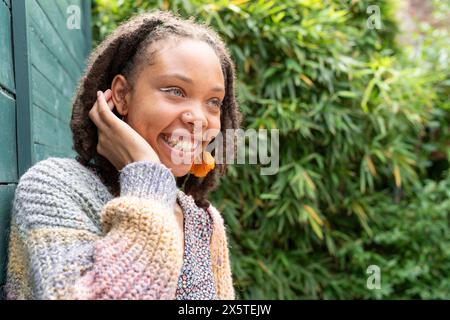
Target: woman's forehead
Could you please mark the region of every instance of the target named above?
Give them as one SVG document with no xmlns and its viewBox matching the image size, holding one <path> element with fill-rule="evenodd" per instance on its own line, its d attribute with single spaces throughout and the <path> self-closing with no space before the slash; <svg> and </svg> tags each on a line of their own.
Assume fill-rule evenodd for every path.
<svg viewBox="0 0 450 320">
<path fill-rule="evenodd" d="M 220 61 L 217 55 L 210 45 L 204 42 L 199 40 L 183 39 L 175 43 L 172 41 L 164 41 L 152 48 L 154 52 L 152 61 L 152 65 L 158 65 L 167 69 L 171 66 L 175 66 L 178 68 L 186 68 L 192 65 L 198 65 L 207 68 L 211 71 L 215 68 L 220 69 Z"/>
<path fill-rule="evenodd" d="M 176 43 L 164 44 L 156 50 L 152 60 L 152 64 L 148 66 L 149 70 L 153 76 L 178 78 L 180 80 L 187 82 L 190 80 L 203 80 L 212 84 L 219 84 L 223 87 L 224 80 L 220 61 L 215 52 L 208 44 L 202 41 L 189 39 L 179 41 Z"/>
</svg>

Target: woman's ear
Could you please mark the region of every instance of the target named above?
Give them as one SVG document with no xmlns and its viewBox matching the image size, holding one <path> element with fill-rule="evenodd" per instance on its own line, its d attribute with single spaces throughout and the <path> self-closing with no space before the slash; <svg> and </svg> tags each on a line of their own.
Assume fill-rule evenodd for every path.
<svg viewBox="0 0 450 320">
<path fill-rule="evenodd" d="M 119 74 L 115 76 L 113 80 L 111 85 L 112 95 L 112 99 L 115 106 L 118 112 L 123 116 L 128 115 L 128 100 L 130 90 L 130 86 L 128 82 L 124 76 Z"/>
</svg>

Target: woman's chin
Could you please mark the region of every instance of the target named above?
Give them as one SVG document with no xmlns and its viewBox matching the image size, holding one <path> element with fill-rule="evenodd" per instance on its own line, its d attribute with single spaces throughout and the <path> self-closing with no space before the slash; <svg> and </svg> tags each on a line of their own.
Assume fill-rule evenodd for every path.
<svg viewBox="0 0 450 320">
<path fill-rule="evenodd" d="M 176 165 L 172 163 L 165 163 L 163 162 L 164 165 L 170 169 L 175 177 L 181 177 L 189 173 L 191 166 L 181 165 Z"/>
</svg>

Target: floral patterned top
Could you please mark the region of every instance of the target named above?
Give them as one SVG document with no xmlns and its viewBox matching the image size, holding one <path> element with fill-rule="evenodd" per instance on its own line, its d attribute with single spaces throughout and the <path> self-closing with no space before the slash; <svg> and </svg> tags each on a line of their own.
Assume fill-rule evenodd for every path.
<svg viewBox="0 0 450 320">
<path fill-rule="evenodd" d="M 180 205 L 183 209 L 184 230 L 184 250 L 183 263 L 177 286 L 176 295 L 176 300 L 217 300 L 217 297 L 211 263 L 210 242 L 212 231 L 213 221 L 208 211 L 198 207 L 195 202 L 192 196 L 186 195 L 183 191 L 179 190 L 177 196 Z"/>
</svg>

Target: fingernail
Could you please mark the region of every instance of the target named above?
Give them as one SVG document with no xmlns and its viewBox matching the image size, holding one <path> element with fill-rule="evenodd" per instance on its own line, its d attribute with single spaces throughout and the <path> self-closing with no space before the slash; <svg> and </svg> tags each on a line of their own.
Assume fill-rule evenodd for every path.
<svg viewBox="0 0 450 320">
<path fill-rule="evenodd" d="M 97 96 L 100 97 L 101 93 L 101 91 L 97 91 Z"/>
</svg>

